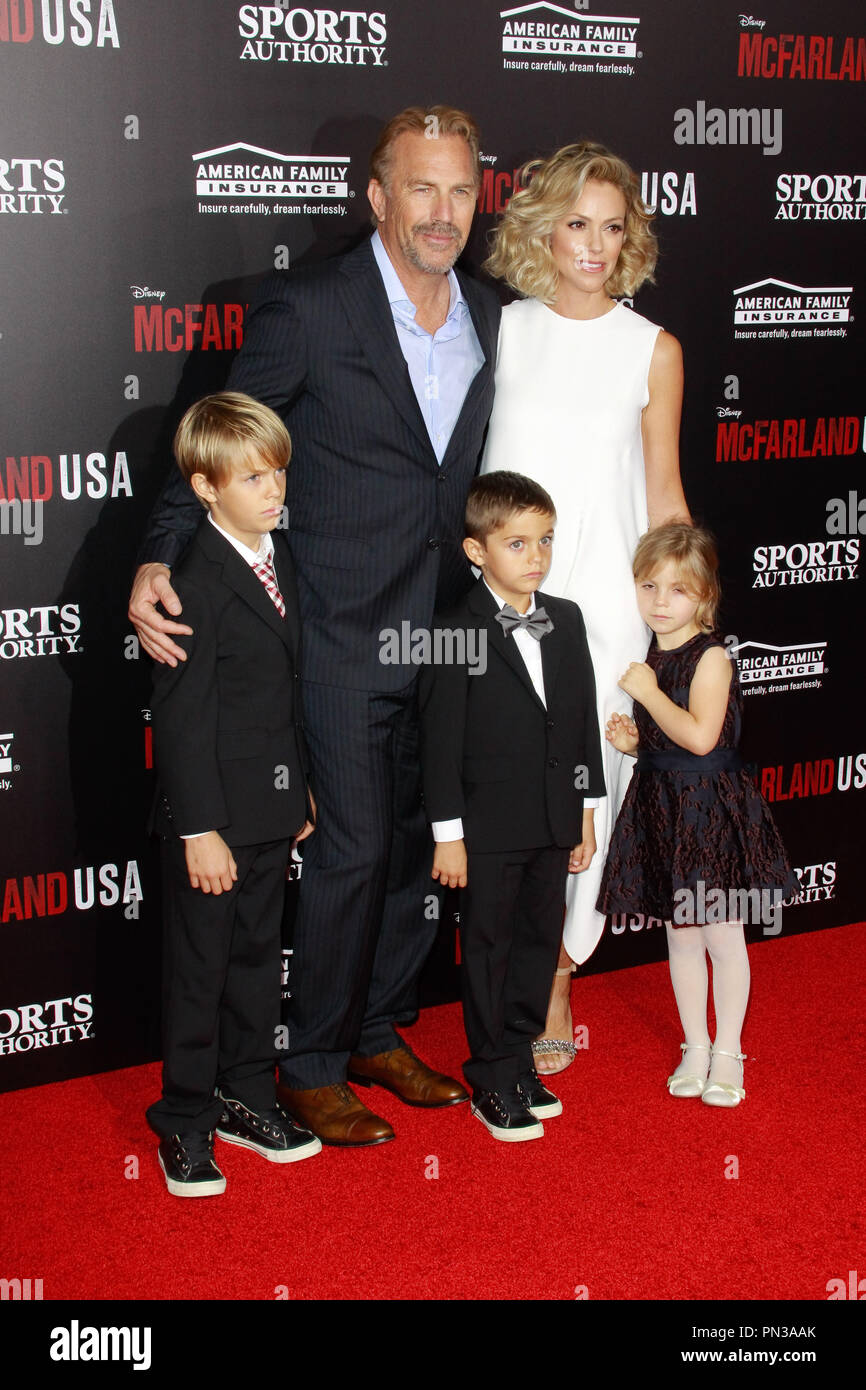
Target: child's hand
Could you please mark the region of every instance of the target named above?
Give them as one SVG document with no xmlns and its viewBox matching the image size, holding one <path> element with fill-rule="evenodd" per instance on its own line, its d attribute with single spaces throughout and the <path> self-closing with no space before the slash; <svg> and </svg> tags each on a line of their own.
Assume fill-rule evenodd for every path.
<svg viewBox="0 0 866 1390">
<path fill-rule="evenodd" d="M 606 725 L 605 734 L 606 740 L 612 744 L 618 751 L 625 753 L 633 753 L 637 750 L 639 743 L 638 729 L 633 719 L 626 714 L 614 713 Z"/>
<path fill-rule="evenodd" d="M 432 877 L 439 880 L 443 887 L 465 887 L 467 883 L 467 855 L 463 839 L 456 841 L 442 842 L 435 844 Z"/>
<path fill-rule="evenodd" d="M 620 688 L 643 705 L 650 696 L 659 689 L 655 673 L 649 665 L 643 662 L 632 662 L 618 682 Z"/>
<path fill-rule="evenodd" d="M 594 829 L 594 810 L 586 810 L 583 812 L 582 837 L 581 842 L 573 848 L 570 854 L 568 868 L 569 873 L 579 873 L 584 871 L 589 867 L 597 847 Z"/>
<path fill-rule="evenodd" d="M 185 841 L 185 855 L 191 886 L 207 893 L 220 894 L 231 889 L 237 878 L 237 866 L 230 849 L 218 832 L 213 831 Z"/>
<path fill-rule="evenodd" d="M 314 831 L 317 815 L 317 809 L 314 797 L 311 790 L 308 785 L 307 793 L 312 813 L 312 820 L 306 819 L 302 828 L 294 837 L 294 843 L 296 844 L 305 839 Z"/>
</svg>

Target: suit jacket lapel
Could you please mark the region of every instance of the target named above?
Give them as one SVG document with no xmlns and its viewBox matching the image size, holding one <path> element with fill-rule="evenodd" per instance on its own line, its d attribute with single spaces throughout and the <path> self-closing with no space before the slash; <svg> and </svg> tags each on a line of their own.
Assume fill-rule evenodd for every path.
<svg viewBox="0 0 866 1390">
<path fill-rule="evenodd" d="M 536 606 L 545 608 L 554 623 L 553 629 L 542 638 L 541 645 L 542 669 L 547 707 L 551 708 L 559 668 L 564 648 L 564 637 L 561 623 L 557 626 L 549 599 L 540 591 L 536 591 Z"/>
<path fill-rule="evenodd" d="M 459 282 L 464 295 L 481 349 L 484 355 L 484 361 L 471 382 L 456 422 L 443 459 L 443 467 L 448 463 L 452 449 L 460 449 L 462 436 L 480 405 L 495 360 L 496 344 L 491 335 L 487 321 L 477 310 L 475 286 L 461 272 L 457 272 Z"/>
<path fill-rule="evenodd" d="M 360 347 L 386 394 L 436 463 L 436 459 L 429 436 L 410 378 L 408 367 L 401 351 L 387 295 L 369 243 L 364 243 L 341 262 L 340 289 L 348 319 Z"/>
<path fill-rule="evenodd" d="M 294 652 L 294 635 L 290 630 L 290 624 L 282 617 L 260 579 L 238 552 L 206 522 L 199 531 L 197 541 L 209 559 L 221 565 L 223 582 L 247 604 L 281 639 L 290 650 Z"/>
<path fill-rule="evenodd" d="M 489 646 L 495 655 L 499 655 L 512 669 L 540 708 L 544 708 L 533 685 L 526 665 L 518 649 L 511 632 L 507 633 L 496 619 L 498 605 L 481 580 L 469 594 L 468 603 L 470 610 L 485 621 Z M 548 634 L 542 641 L 542 650 L 545 643 L 552 634 Z M 545 674 L 545 692 L 547 695 L 546 674 Z"/>
</svg>

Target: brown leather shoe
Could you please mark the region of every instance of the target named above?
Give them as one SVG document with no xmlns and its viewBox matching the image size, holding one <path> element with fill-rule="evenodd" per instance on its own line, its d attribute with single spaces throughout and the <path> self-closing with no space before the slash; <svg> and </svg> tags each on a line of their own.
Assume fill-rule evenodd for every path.
<svg viewBox="0 0 866 1390">
<path fill-rule="evenodd" d="M 376 1145 L 395 1138 L 394 1132 L 387 1122 L 367 1109 L 347 1085 L 342 1083 L 310 1089 L 292 1089 L 277 1081 L 277 1098 L 294 1119 L 311 1131 L 326 1145 L 352 1147 Z"/>
<path fill-rule="evenodd" d="M 422 1107 L 445 1107 L 469 1100 L 468 1093 L 459 1082 L 426 1066 L 406 1045 L 401 1043 L 397 1048 L 369 1057 L 354 1055 L 349 1059 L 348 1078 L 355 1083 L 368 1086 L 376 1083 L 391 1091 L 407 1104 Z"/>
</svg>

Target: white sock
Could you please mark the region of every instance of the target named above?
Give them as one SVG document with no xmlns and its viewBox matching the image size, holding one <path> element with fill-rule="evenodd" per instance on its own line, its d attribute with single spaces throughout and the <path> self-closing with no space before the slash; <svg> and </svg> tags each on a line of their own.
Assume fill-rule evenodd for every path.
<svg viewBox="0 0 866 1390">
<path fill-rule="evenodd" d="M 683 1032 L 685 1043 L 709 1046 L 707 1019 L 708 976 L 705 945 L 701 927 L 674 927 L 666 922 L 670 974 Z M 710 1053 L 695 1047 L 686 1049 L 673 1075 L 706 1075 Z"/>
<path fill-rule="evenodd" d="M 711 923 L 704 926 L 702 930 L 713 968 L 713 996 L 716 1018 L 716 1036 L 714 1046 L 728 1053 L 741 1053 L 740 1036 L 749 996 L 750 984 L 750 969 L 743 927 L 741 923 Z M 714 1053 L 709 1080 L 742 1086 L 742 1064 L 734 1058 Z"/>
</svg>

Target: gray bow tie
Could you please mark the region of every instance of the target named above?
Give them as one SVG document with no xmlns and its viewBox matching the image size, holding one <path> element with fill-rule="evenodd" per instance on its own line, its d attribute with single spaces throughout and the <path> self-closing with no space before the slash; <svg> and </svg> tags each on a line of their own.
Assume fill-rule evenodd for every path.
<svg viewBox="0 0 866 1390">
<path fill-rule="evenodd" d="M 528 632 L 531 636 L 540 641 L 543 636 L 553 630 L 554 624 L 543 607 L 539 607 L 531 614 L 521 615 L 510 605 L 506 603 L 502 609 L 495 615 L 496 620 L 503 628 L 506 635 L 514 628 L 520 628 Z"/>
</svg>

